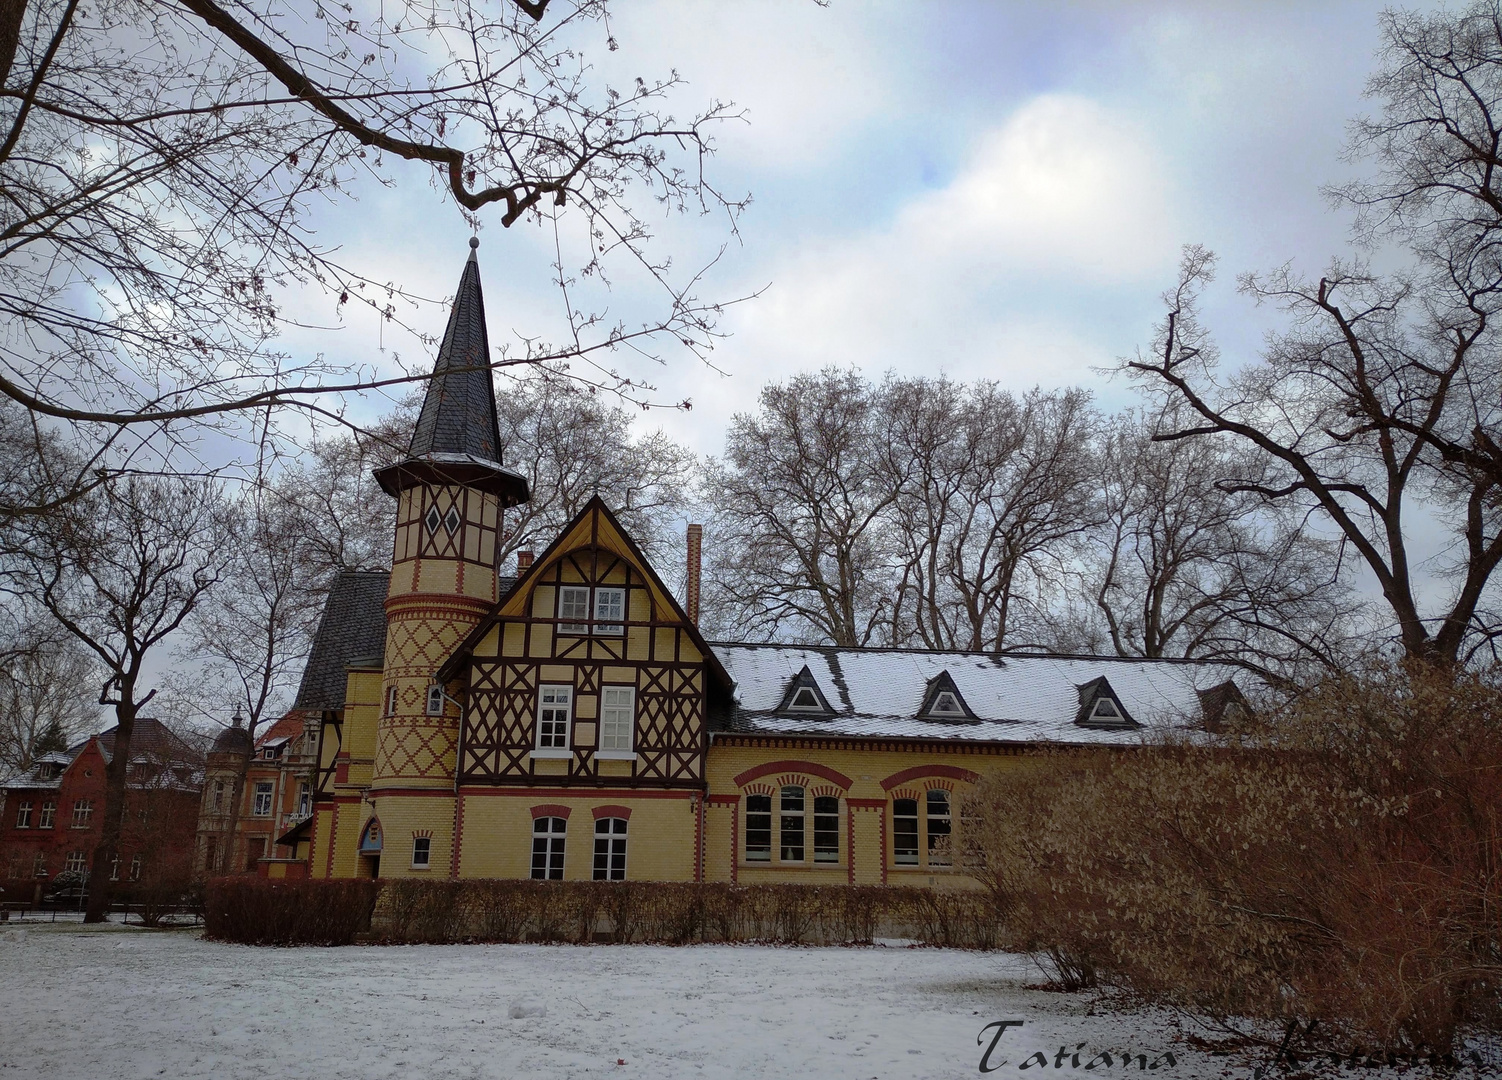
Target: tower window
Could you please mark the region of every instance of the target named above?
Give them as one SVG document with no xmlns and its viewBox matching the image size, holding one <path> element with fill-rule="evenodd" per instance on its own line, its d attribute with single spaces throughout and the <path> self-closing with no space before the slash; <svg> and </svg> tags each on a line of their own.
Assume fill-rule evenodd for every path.
<svg viewBox="0 0 1502 1080">
<path fill-rule="evenodd" d="M 424 518 L 424 524 L 427 532 L 431 534 L 436 532 L 440 526 L 442 519 L 436 506 L 430 506 Z"/>
<path fill-rule="evenodd" d="M 427 690 L 426 703 L 426 714 L 430 716 L 440 716 L 444 715 L 445 696 L 443 688 L 440 684 L 431 684 Z"/>
<path fill-rule="evenodd" d="M 443 520 L 443 524 L 448 533 L 452 535 L 457 531 L 463 521 L 456 507 L 451 506 Z"/>
<path fill-rule="evenodd" d="M 385 711 L 385 716 L 395 716 L 397 709 L 397 688 L 395 685 L 387 686 L 386 694 Z"/>
<path fill-rule="evenodd" d="M 562 880 L 563 876 L 566 824 L 566 819 L 559 817 L 539 817 L 534 820 L 531 878 L 542 880 Z"/>
<path fill-rule="evenodd" d="M 430 866 L 431 843 L 431 837 L 415 837 L 413 841 L 412 868 L 417 869 L 426 869 Z"/>
<path fill-rule="evenodd" d="M 745 857 L 747 862 L 771 862 L 772 828 L 771 797 L 767 795 L 749 795 L 746 799 L 746 826 Z"/>
<path fill-rule="evenodd" d="M 218 812 L 222 810 L 226 789 L 225 781 L 221 780 L 216 780 L 213 785 L 212 798 L 212 810 Z"/>
<path fill-rule="evenodd" d="M 625 818 L 607 817 L 596 820 L 593 874 L 593 880 L 609 880 L 616 881 L 625 879 L 627 830 L 628 823 Z"/>
</svg>

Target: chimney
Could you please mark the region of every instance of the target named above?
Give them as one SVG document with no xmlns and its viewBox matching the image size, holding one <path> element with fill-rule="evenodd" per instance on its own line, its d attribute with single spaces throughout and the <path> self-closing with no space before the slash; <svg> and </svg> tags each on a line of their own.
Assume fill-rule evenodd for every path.
<svg viewBox="0 0 1502 1080">
<path fill-rule="evenodd" d="M 702 524 L 689 524 L 687 528 L 687 570 L 685 588 L 685 611 L 691 623 L 698 624 L 700 608 Z"/>
<path fill-rule="evenodd" d="M 535 556 L 534 552 L 530 550 L 521 550 L 517 552 L 517 567 L 518 577 L 526 572 L 534 562 Z"/>
</svg>

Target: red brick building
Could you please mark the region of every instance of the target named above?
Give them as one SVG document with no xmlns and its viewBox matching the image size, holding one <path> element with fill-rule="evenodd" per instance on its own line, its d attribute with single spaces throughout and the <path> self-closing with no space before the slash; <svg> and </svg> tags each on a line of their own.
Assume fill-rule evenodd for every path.
<svg viewBox="0 0 1502 1080">
<path fill-rule="evenodd" d="M 317 714 L 295 708 L 260 734 L 253 744 L 239 718 L 218 736 L 208 756 L 198 825 L 197 868 L 207 875 L 250 872 L 276 877 L 306 877 L 306 862 L 295 857 L 298 837 L 309 818 L 318 742 Z"/>
<path fill-rule="evenodd" d="M 65 873 L 87 877 L 96 846 L 102 837 L 107 765 L 115 749 L 113 729 L 78 743 L 65 752 L 45 754 L 25 772 L 0 782 L 0 889 L 0 902 L 35 901 L 49 884 Z M 178 875 L 191 868 L 203 770 L 202 756 L 158 721 L 144 718 L 136 722 L 128 771 L 126 816 L 119 855 L 112 869 L 112 880 L 129 882 Z"/>
</svg>

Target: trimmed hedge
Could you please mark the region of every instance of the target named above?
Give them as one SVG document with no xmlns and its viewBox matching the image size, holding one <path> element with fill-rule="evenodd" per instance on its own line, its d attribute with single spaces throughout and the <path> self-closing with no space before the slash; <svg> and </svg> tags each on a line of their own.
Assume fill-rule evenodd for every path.
<svg viewBox="0 0 1502 1080">
<path fill-rule="evenodd" d="M 582 943 L 598 942 L 682 944 L 701 942 L 769 942 L 791 944 L 866 944 L 878 936 L 906 937 L 935 946 L 988 949 L 998 946 L 999 929 L 988 894 L 978 891 L 954 892 L 890 887 L 774 885 L 737 886 L 715 883 L 563 882 L 520 880 L 432 880 L 268 882 L 250 879 L 224 879 L 210 884 L 207 937 L 251 944 L 347 944 L 360 934 L 382 943 L 533 942 Z"/>
<path fill-rule="evenodd" d="M 204 912 L 206 938 L 258 945 L 346 945 L 370 931 L 372 915 L 381 889 L 381 882 L 368 880 L 300 881 L 276 881 L 247 877 L 225 877 L 207 883 Z"/>
</svg>

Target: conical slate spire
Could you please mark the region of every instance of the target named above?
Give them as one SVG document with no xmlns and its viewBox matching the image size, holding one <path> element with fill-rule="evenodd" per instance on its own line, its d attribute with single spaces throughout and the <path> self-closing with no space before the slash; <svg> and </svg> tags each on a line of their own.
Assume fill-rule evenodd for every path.
<svg viewBox="0 0 1502 1080">
<path fill-rule="evenodd" d="M 466 262 L 409 450 L 411 457 L 458 454 L 498 463 L 500 458 L 498 424 L 489 361 L 489 352 L 482 291 L 477 260 L 478 238 L 470 239 L 471 252 Z"/>
<path fill-rule="evenodd" d="M 470 239 L 471 252 L 465 266 L 406 459 L 376 470 L 374 476 L 384 491 L 393 496 L 416 484 L 462 485 L 497 494 L 503 507 L 525 502 L 530 495 L 526 478 L 502 466 L 498 422 L 490 370 L 488 340 L 476 252 L 478 239 Z"/>
</svg>

